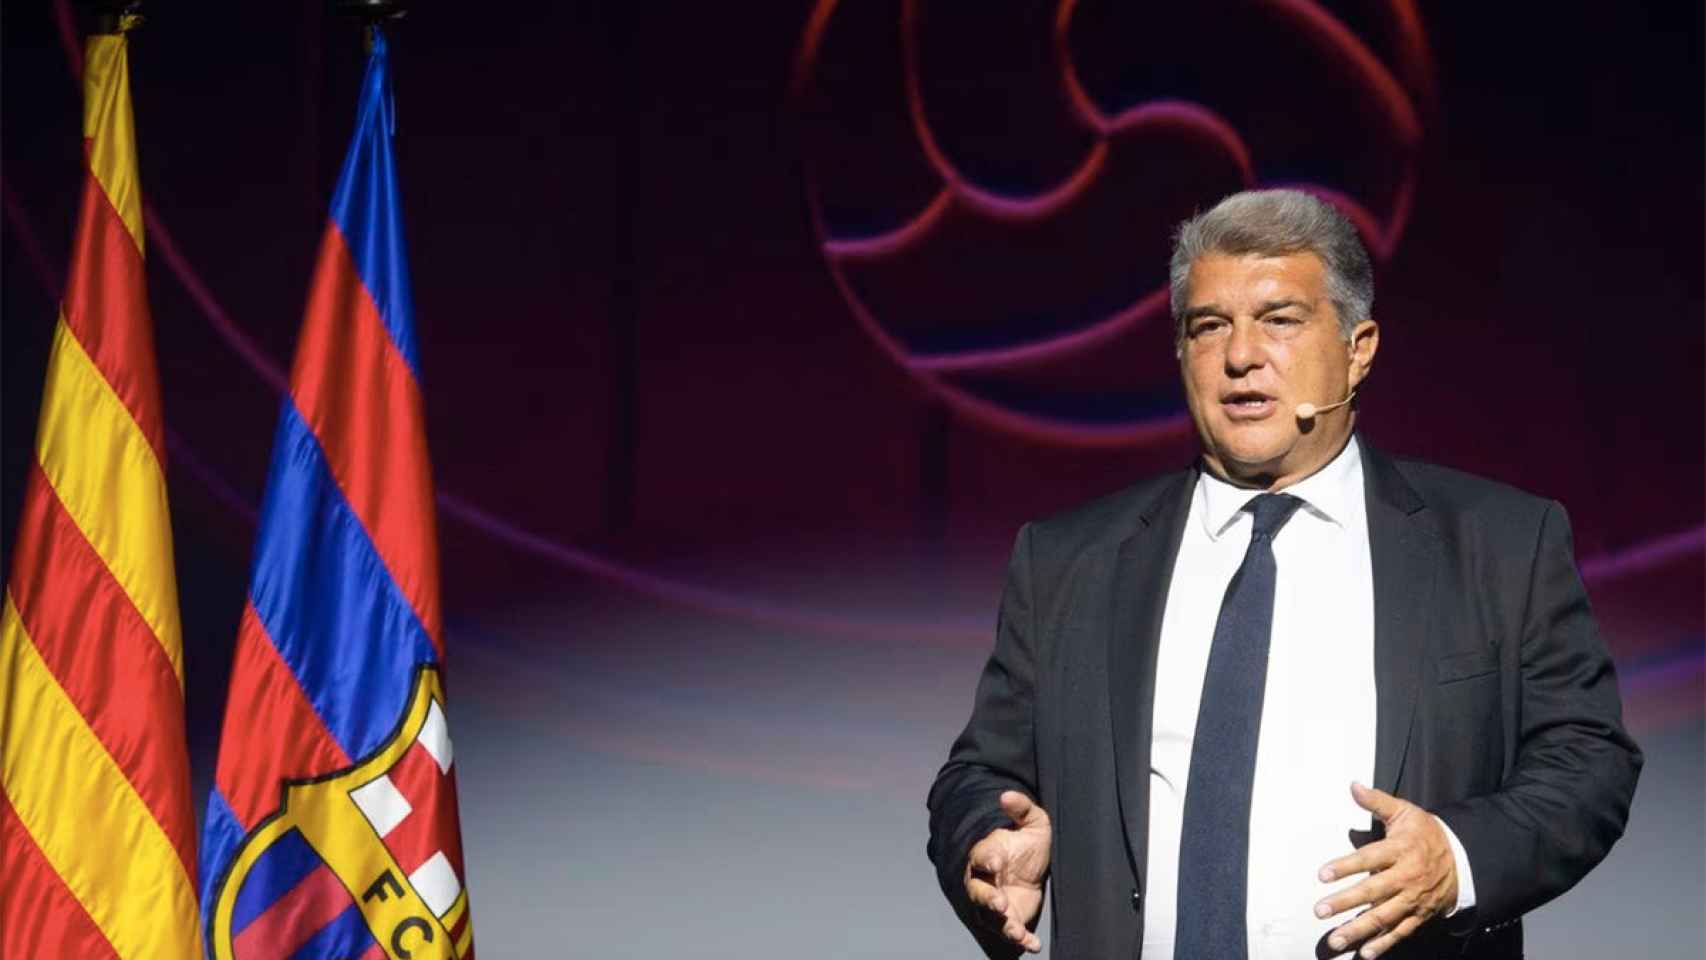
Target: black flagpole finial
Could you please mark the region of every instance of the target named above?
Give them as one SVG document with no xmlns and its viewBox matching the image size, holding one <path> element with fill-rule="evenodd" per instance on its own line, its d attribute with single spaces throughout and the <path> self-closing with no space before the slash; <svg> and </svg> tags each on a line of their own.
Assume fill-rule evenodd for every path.
<svg viewBox="0 0 1706 960">
<path fill-rule="evenodd" d="M 332 0 L 331 5 L 335 13 L 359 20 L 363 25 L 363 33 L 364 47 L 371 52 L 375 27 L 386 21 L 399 19 L 406 15 L 408 5 L 406 0 Z"/>
<path fill-rule="evenodd" d="M 403 0 L 332 0 L 333 10 L 339 14 L 359 19 L 369 24 L 400 18 L 406 14 L 408 4 Z"/>
</svg>

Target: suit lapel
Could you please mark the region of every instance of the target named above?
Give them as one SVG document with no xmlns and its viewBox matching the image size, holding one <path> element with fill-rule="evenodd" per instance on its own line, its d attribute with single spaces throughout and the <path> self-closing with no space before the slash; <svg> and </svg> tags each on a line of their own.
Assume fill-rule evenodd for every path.
<svg viewBox="0 0 1706 960">
<path fill-rule="evenodd" d="M 1441 545 L 1427 520 L 1424 504 L 1386 456 L 1364 444 L 1365 483 L 1374 594 L 1375 647 L 1374 658 L 1377 699 L 1377 719 L 1374 787 L 1390 793 L 1397 787 L 1409 739 L 1429 647 L 1428 626 Z"/>
<path fill-rule="evenodd" d="M 1134 874 L 1141 881 L 1147 855 L 1147 809 L 1156 659 L 1165 606 L 1197 472 L 1190 469 L 1162 489 L 1141 514 L 1137 530 L 1118 545 L 1109 582 L 1111 611 L 1107 641 L 1110 702 L 1118 795 L 1127 848 Z"/>
</svg>

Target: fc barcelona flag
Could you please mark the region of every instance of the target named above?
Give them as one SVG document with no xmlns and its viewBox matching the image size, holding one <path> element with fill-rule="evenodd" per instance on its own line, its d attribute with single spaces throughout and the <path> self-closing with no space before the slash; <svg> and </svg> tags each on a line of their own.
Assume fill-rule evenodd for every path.
<svg viewBox="0 0 1706 960">
<path fill-rule="evenodd" d="M 214 789 L 210 794 L 202 837 L 201 898 L 211 958 L 343 958 L 470 958 L 473 948 L 454 785 L 454 756 L 444 701 L 436 534 L 410 291 L 391 142 L 393 108 L 385 37 L 374 29 L 354 135 L 336 187 L 277 431 L 233 669 Z"/>
<path fill-rule="evenodd" d="M 199 956 L 194 871 L 194 830 L 184 726 L 182 642 L 164 467 L 164 429 L 144 273 L 143 213 L 128 77 L 127 40 L 123 32 L 89 37 L 84 68 L 84 145 L 87 166 L 67 284 L 50 352 L 38 428 L 0 620 L 0 958 L 179 958 Z"/>
</svg>

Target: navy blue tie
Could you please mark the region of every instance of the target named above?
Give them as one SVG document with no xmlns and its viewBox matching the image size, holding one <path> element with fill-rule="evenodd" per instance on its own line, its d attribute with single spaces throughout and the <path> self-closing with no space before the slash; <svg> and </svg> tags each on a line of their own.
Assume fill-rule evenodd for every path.
<svg viewBox="0 0 1706 960">
<path fill-rule="evenodd" d="M 1276 578 L 1272 539 L 1303 501 L 1285 494 L 1261 494 L 1244 506 L 1254 515 L 1250 544 L 1224 595 L 1203 682 L 1186 789 L 1179 856 L 1175 958 L 1179 960 L 1244 960 L 1247 956 L 1247 899 L 1250 808 L 1271 634 Z"/>
</svg>

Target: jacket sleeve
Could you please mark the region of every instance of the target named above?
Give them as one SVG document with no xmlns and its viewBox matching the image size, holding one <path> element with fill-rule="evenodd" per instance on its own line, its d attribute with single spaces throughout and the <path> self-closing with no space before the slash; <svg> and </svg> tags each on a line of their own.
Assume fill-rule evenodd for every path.
<svg viewBox="0 0 1706 960">
<path fill-rule="evenodd" d="M 1568 519 L 1560 505 L 1549 502 L 1541 519 L 1525 605 L 1520 644 L 1519 720 L 1515 760 L 1497 792 L 1447 805 L 1434 811 L 1461 840 L 1467 852 L 1476 893 L 1473 923 L 1483 929 L 1501 926 L 1569 889 L 1602 859 L 1623 832 L 1643 757 L 1623 726 L 1613 663 L 1599 635 L 1574 559 Z"/>
<path fill-rule="evenodd" d="M 1015 958 L 1021 950 L 981 922 L 979 909 L 967 899 L 963 879 L 970 848 L 995 829 L 1012 826 L 997 801 L 1003 791 L 1016 790 L 1035 798 L 1037 777 L 1033 735 L 1037 670 L 1036 643 L 1030 561 L 1030 529 L 1028 525 L 1018 534 L 1010 563 L 998 621 L 995 646 L 981 673 L 971 718 L 951 749 L 948 761 L 938 773 L 928 797 L 930 835 L 927 849 L 942 889 L 960 918 L 990 958 Z"/>
</svg>

